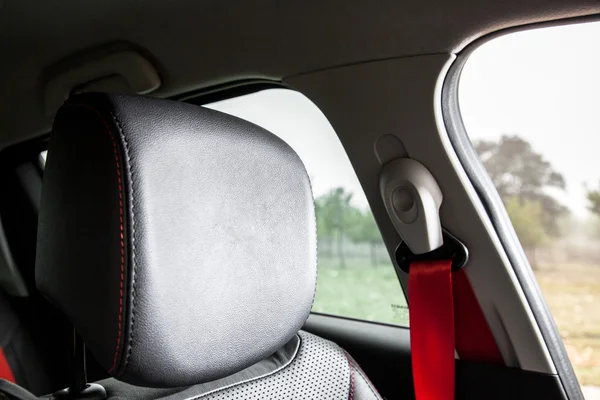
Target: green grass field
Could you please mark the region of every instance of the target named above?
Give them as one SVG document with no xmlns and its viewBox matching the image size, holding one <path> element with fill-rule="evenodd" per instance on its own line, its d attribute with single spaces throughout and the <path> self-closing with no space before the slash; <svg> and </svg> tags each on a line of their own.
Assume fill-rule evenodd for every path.
<svg viewBox="0 0 600 400">
<path fill-rule="evenodd" d="M 345 269 L 338 269 L 336 260 L 321 259 L 319 265 L 318 286 L 312 311 L 317 312 L 404 326 L 408 326 L 408 313 L 406 305 L 406 300 L 394 270 L 391 264 L 382 264 L 374 268 L 369 265 L 367 260 L 349 260 Z"/>
</svg>

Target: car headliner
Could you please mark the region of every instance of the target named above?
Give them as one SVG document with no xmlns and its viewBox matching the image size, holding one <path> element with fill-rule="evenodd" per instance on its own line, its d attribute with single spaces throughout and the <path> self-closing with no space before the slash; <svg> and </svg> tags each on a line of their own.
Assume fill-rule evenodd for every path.
<svg viewBox="0 0 600 400">
<path fill-rule="evenodd" d="M 164 84 L 154 95 L 166 97 L 231 81 L 258 78 L 280 81 L 285 78 L 332 67 L 368 61 L 425 54 L 458 52 L 473 40 L 494 31 L 537 22 L 600 14 L 600 2 L 589 0 L 438 0 L 404 1 L 392 0 L 370 1 L 305 1 L 141 0 L 51 0 L 42 2 L 31 0 L 0 0 L 0 94 L 0 147 L 48 132 L 52 118 L 45 115 L 42 98 L 43 79 L 48 67 L 80 51 L 111 42 L 129 42 L 147 52 L 158 68 Z"/>
</svg>

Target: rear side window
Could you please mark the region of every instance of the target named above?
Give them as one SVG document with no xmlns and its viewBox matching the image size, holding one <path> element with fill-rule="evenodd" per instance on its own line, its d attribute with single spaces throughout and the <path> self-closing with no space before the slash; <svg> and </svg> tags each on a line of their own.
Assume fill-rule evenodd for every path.
<svg viewBox="0 0 600 400">
<path fill-rule="evenodd" d="M 250 121 L 268 130 L 288 143 L 298 154 L 307 168 L 314 194 L 318 236 L 318 286 L 312 312 L 329 314 L 384 323 L 408 326 L 408 309 L 405 297 L 362 188 L 339 139 L 325 116 L 313 103 L 300 93 L 285 89 L 272 89 L 211 104 L 206 106 Z"/>
<path fill-rule="evenodd" d="M 475 51 L 466 63 L 460 79 L 459 104 L 465 127 L 500 195 L 554 317 L 578 377 L 588 398 L 600 398 L 600 279 L 600 129 L 600 46 L 600 22 L 514 33 L 486 43 Z"/>
</svg>

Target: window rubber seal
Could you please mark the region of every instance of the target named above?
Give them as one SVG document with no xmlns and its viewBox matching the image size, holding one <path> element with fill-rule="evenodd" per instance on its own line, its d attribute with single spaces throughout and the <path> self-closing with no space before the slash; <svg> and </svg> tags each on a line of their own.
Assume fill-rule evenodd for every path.
<svg viewBox="0 0 600 400">
<path fill-rule="evenodd" d="M 447 73 L 442 86 L 442 117 L 449 139 L 456 154 L 486 211 L 525 295 L 539 328 L 566 394 L 569 400 L 585 400 L 582 391 L 560 334 L 517 236 L 497 190 L 475 150 L 463 124 L 458 100 L 460 77 L 463 68 L 472 52 L 482 44 L 498 36 L 523 29 L 523 28 L 505 30 L 489 35 L 469 45 L 458 54 Z M 562 25 L 565 21 L 556 21 L 554 25 Z"/>
</svg>

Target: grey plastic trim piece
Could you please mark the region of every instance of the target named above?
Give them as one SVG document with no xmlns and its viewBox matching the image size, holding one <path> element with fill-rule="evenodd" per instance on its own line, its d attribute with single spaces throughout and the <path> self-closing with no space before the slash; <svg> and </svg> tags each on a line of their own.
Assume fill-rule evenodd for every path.
<svg viewBox="0 0 600 400">
<path fill-rule="evenodd" d="M 539 327 L 512 266 L 484 205 L 458 157 L 447 133 L 442 114 L 442 89 L 447 74 L 456 56 L 452 55 L 441 70 L 436 81 L 434 97 L 434 113 L 438 134 L 446 156 L 468 196 L 467 204 L 474 210 L 483 226 L 485 234 L 490 240 L 492 245 L 485 253 L 480 253 L 480 261 L 473 263 L 479 267 L 466 270 L 483 309 L 483 301 L 479 293 L 494 293 L 491 318 L 486 315 L 488 321 L 507 366 L 517 366 L 525 370 L 554 374 L 557 372 Z M 506 275 L 498 274 L 500 265 Z M 483 250 L 474 245 L 473 252 Z M 516 355 L 518 359 L 510 359 L 510 355 Z M 519 315 L 517 307 L 524 313 Z M 505 335 L 507 340 L 498 339 Z M 451 215 L 446 214 L 446 218 L 451 219 Z M 495 322 L 500 323 L 492 329 Z M 500 279 L 509 279 L 503 283 Z M 487 263 L 487 270 L 482 263 Z M 472 230 L 476 227 L 472 226 L 468 230 Z M 483 274 L 487 279 L 481 279 Z M 493 322 L 497 315 L 498 320 Z M 493 275 L 493 280 L 488 279 Z M 464 224 L 465 228 L 470 224 Z"/>
<path fill-rule="evenodd" d="M 71 93 L 95 91 L 147 94 L 161 87 L 161 79 L 155 67 L 145 58 L 137 52 L 130 50 L 124 50 L 101 56 L 73 65 L 73 61 L 64 62 L 51 68 L 57 71 L 46 83 L 44 93 L 44 103 L 46 114 L 51 117 Z"/>
<path fill-rule="evenodd" d="M 490 220 L 497 234 L 519 282 L 548 349 L 548 351 L 569 399 L 574 400 L 584 399 L 582 392 L 562 340 L 538 284 L 497 191 L 494 185 L 474 149 L 463 124 L 458 99 L 458 90 L 461 72 L 469 56 L 480 45 L 476 43 L 469 47 L 457 57 L 446 75 L 442 89 L 442 115 L 448 136 L 456 154 L 487 212 Z M 484 38 L 482 42 L 488 41 Z"/>
<path fill-rule="evenodd" d="M 39 213 L 42 184 L 42 177 L 32 162 L 26 162 L 28 163 L 21 164 L 15 168 L 15 172 L 19 180 L 23 187 L 23 189 L 36 213 Z"/>
<path fill-rule="evenodd" d="M 0 288 L 9 295 L 17 297 L 28 297 L 28 292 L 26 286 L 12 256 L 5 234 L 1 218 L 0 219 Z"/>
<path fill-rule="evenodd" d="M 439 211 L 443 198 L 441 190 L 433 176 L 424 165 L 410 158 L 399 158 L 391 161 L 384 166 L 380 178 L 380 188 L 383 201 L 388 214 L 397 231 L 411 251 L 415 254 L 422 254 L 430 252 L 442 246 L 443 241 Z"/>
</svg>

